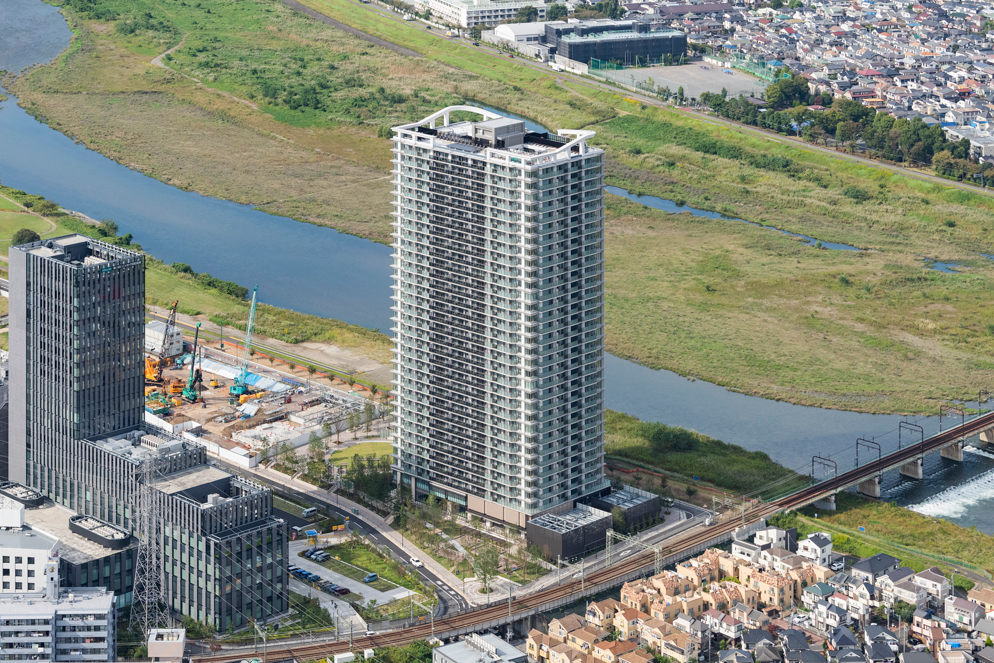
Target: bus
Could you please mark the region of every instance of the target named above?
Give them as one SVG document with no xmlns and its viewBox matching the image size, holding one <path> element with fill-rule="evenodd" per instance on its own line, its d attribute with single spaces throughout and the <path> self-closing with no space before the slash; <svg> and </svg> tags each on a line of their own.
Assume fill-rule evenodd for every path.
<svg viewBox="0 0 994 663">
<path fill-rule="evenodd" d="M 315 507 L 305 508 L 301 513 L 301 517 L 306 519 L 311 517 L 317 514 L 317 508 Z"/>
</svg>

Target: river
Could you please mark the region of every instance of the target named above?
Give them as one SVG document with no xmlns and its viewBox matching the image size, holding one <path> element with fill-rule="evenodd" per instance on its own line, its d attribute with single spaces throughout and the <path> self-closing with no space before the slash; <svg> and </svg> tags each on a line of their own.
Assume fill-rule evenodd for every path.
<svg viewBox="0 0 994 663">
<path fill-rule="evenodd" d="M 391 248 L 325 228 L 259 212 L 246 206 L 179 190 L 113 162 L 30 117 L 11 99 L 0 108 L 0 183 L 50 198 L 94 218 L 111 218 L 154 256 L 167 262 L 181 261 L 196 269 L 249 286 L 259 283 L 262 302 L 388 331 L 390 323 Z M 689 380 L 667 371 L 658 371 L 608 355 L 605 362 L 606 406 L 644 419 L 685 427 L 752 450 L 761 450 L 788 466 L 808 474 L 813 453 L 834 458 L 842 470 L 853 467 L 856 438 L 875 438 L 886 451 L 897 446 L 897 424 L 907 418 L 800 406 L 740 394 L 706 382 Z M 934 455 L 925 466 L 930 479 L 919 484 L 887 476 L 885 497 L 908 505 L 933 500 L 920 509 L 994 533 L 994 473 L 994 456 L 969 452 L 965 464 L 953 464 Z M 0 5 L 0 69 L 16 70 L 55 58 L 72 36 L 56 9 L 38 0 L 1 0 Z M 739 222 L 707 211 L 680 208 L 722 222 Z M 936 418 L 918 418 L 928 434 L 939 429 Z M 943 493 L 965 481 L 976 481 L 959 493 Z M 655 204 L 619 189 L 615 191 L 639 202 Z M 851 251 L 853 247 L 822 244 L 827 248 Z M 807 244 L 818 240 L 802 237 Z"/>
</svg>

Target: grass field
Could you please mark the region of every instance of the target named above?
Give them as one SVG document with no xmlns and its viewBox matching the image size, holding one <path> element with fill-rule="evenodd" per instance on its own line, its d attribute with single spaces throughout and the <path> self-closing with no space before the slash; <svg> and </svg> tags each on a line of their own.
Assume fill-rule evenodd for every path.
<svg viewBox="0 0 994 663">
<path fill-rule="evenodd" d="M 817 250 L 782 234 L 739 222 L 665 213 L 610 196 L 605 234 L 607 346 L 612 352 L 656 368 L 664 368 L 764 397 L 829 407 L 876 412 L 934 412 L 943 400 L 968 397 L 994 367 L 994 319 L 986 302 L 994 286 L 994 266 L 978 262 L 967 273 L 951 274 L 927 270 L 915 254 L 887 250 L 860 252 Z"/>
<path fill-rule="evenodd" d="M 22 211 L 22 208 L 17 205 L 4 197 L 0 197 L 0 211 Z"/>
<path fill-rule="evenodd" d="M 0 238 L 8 240 L 12 237 L 17 230 L 23 228 L 35 231 L 40 235 L 49 231 L 51 227 L 44 219 L 38 216 L 22 212 L 4 212 L 0 211 Z"/>
<path fill-rule="evenodd" d="M 391 444 L 383 442 L 363 442 L 338 451 L 333 452 L 330 457 L 330 462 L 341 462 L 350 461 L 352 457 L 358 455 L 364 457 L 374 455 L 378 457 L 392 454 L 393 448 Z"/>
</svg>

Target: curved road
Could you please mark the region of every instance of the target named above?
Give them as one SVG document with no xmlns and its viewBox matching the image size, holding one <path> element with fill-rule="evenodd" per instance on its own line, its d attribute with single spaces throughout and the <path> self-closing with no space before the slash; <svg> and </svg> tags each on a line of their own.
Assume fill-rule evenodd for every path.
<svg viewBox="0 0 994 663">
<path fill-rule="evenodd" d="M 360 517 L 337 505 L 330 500 L 322 500 L 308 494 L 305 498 L 308 502 L 319 502 L 330 511 L 343 518 L 348 517 L 350 526 L 379 546 L 385 545 L 401 560 L 410 560 L 411 553 L 398 546 L 388 537 L 380 533 L 370 524 Z M 449 612 L 460 612 L 469 608 L 467 600 L 426 567 L 422 567 L 417 570 L 428 583 L 435 586 L 442 614 Z M 258 474 L 252 474 L 251 479 L 265 484 L 276 491 L 294 493 L 292 489 Z M 212 459 L 237 476 L 242 468 L 218 459 Z"/>
</svg>

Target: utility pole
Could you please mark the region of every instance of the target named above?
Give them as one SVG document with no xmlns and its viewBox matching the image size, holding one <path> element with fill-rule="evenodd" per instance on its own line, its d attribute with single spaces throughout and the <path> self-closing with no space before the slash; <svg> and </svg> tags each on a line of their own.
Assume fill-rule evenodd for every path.
<svg viewBox="0 0 994 663">
<path fill-rule="evenodd" d="M 561 555 L 557 555 L 557 585 L 561 584 Z"/>
<path fill-rule="evenodd" d="M 257 640 L 259 635 L 261 635 L 263 639 L 264 643 L 264 654 L 263 663 L 267 663 L 268 655 L 268 638 L 266 633 L 261 630 L 257 622 L 253 619 L 252 624 L 256 633 L 256 654 L 257 652 Z"/>
</svg>

